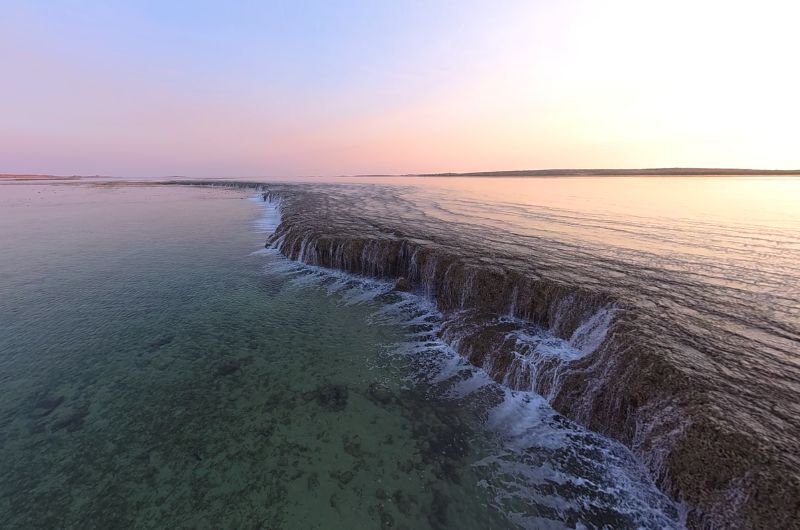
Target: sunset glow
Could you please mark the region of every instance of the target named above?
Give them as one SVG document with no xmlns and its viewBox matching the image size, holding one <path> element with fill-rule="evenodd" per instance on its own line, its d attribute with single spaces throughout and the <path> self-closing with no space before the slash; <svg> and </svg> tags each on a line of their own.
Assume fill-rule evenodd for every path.
<svg viewBox="0 0 800 530">
<path fill-rule="evenodd" d="M 4 2 L 0 22 L 0 172 L 76 173 L 127 176 L 285 175 L 437 172 L 579 167 L 737 167 L 789 169 L 800 167 L 800 73 L 796 30 L 800 7 L 790 0 L 648 2 L 617 0 L 605 2 L 348 2 L 344 3 L 242 2 L 234 6 L 210 2 Z"/>
</svg>

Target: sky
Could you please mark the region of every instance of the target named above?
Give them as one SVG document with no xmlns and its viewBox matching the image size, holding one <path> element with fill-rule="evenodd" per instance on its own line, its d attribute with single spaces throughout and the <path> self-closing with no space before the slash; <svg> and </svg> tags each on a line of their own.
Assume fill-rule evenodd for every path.
<svg viewBox="0 0 800 530">
<path fill-rule="evenodd" d="M 282 176 L 482 171 L 549 168 L 724 167 L 800 169 L 800 40 L 797 36 L 800 2 L 791 0 L 419 1 L 118 1 L 0 0 L 0 173 L 96 174 L 129 177 L 166 176 Z"/>
</svg>

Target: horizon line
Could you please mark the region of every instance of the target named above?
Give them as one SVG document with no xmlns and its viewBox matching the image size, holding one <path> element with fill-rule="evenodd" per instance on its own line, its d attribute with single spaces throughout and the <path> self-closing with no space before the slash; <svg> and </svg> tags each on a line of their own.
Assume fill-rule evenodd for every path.
<svg viewBox="0 0 800 530">
<path fill-rule="evenodd" d="M 170 179 L 174 178 L 187 179 L 276 178 L 334 178 L 387 177 L 526 177 L 615 176 L 756 176 L 760 175 L 779 176 L 800 176 L 800 169 L 765 169 L 733 168 L 677 167 L 637 168 L 559 168 L 485 171 L 413 173 L 376 173 L 325 175 L 254 175 L 244 176 L 228 175 L 212 177 L 194 177 L 186 175 L 168 175 L 148 177 L 154 179 Z M 0 179 L 64 179 L 102 178 L 119 179 L 136 178 L 113 175 L 105 175 L 55 174 L 30 172 L 31 173 L 0 173 Z"/>
</svg>

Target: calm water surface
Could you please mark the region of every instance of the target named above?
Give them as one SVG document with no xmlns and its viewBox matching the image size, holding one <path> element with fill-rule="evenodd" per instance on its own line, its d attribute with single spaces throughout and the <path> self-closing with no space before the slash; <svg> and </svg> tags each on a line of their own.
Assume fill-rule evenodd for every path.
<svg viewBox="0 0 800 530">
<path fill-rule="evenodd" d="M 538 395 L 505 390 L 468 365 L 434 337 L 440 316 L 420 298 L 390 292 L 389 285 L 299 266 L 261 247 L 277 218 L 274 211 L 242 194 L 217 190 L 29 185 L 0 185 L 0 519 L 7 528 L 594 528 L 678 527 L 679 511 L 654 489 L 638 462 L 620 445 L 579 428 L 553 412 Z"/>
</svg>

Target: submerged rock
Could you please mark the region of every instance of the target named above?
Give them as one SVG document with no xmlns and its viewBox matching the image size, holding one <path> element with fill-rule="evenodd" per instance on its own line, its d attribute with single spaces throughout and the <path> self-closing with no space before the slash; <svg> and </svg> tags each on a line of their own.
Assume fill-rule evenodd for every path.
<svg viewBox="0 0 800 530">
<path fill-rule="evenodd" d="M 225 376 L 230 375 L 240 370 L 241 366 L 239 362 L 225 362 L 217 367 L 216 372 L 215 371 L 216 376 Z"/>
<path fill-rule="evenodd" d="M 396 462 L 397 468 L 401 471 L 408 473 L 412 472 L 415 468 L 414 460 L 408 459 Z"/>
<path fill-rule="evenodd" d="M 165 335 L 151 341 L 148 345 L 148 349 L 153 352 L 171 343 L 175 339 L 174 335 L 168 334 L 170 335 Z"/>
<path fill-rule="evenodd" d="M 371 400 L 380 404 L 385 405 L 390 404 L 394 399 L 394 397 L 389 389 L 385 386 L 379 383 L 371 383 L 368 390 L 368 395 Z"/>
<path fill-rule="evenodd" d="M 334 509 L 340 516 L 341 514 L 340 502 L 339 496 L 335 493 L 334 493 L 330 495 L 329 499 L 329 503 L 330 507 Z"/>
<path fill-rule="evenodd" d="M 389 529 L 394 528 L 395 522 L 393 516 L 387 511 L 381 507 L 379 507 L 379 511 L 381 524 L 381 529 Z"/>
<path fill-rule="evenodd" d="M 406 515 L 410 515 L 412 511 L 413 506 L 416 502 L 416 498 L 414 496 L 405 494 L 400 490 L 396 490 L 392 495 L 392 499 L 395 505 L 402 514 Z"/>
<path fill-rule="evenodd" d="M 336 479 L 338 483 L 340 488 L 343 488 L 351 482 L 355 476 L 353 472 L 349 471 L 342 472 L 330 472 L 329 474 L 332 478 Z"/>
<path fill-rule="evenodd" d="M 341 411 L 345 409 L 347 405 L 349 392 L 345 385 L 337 384 L 327 384 L 319 387 L 312 392 L 312 396 L 322 408 L 332 411 Z"/>
<path fill-rule="evenodd" d="M 345 435 L 343 438 L 343 448 L 345 452 L 354 458 L 358 459 L 363 457 L 363 451 L 361 447 L 361 442 L 360 437 L 356 435 L 352 437 Z"/>
<path fill-rule="evenodd" d="M 51 426 L 51 432 L 56 432 L 65 428 L 67 432 L 75 432 L 83 427 L 85 415 L 88 415 L 88 410 L 84 409 L 78 409 L 76 410 L 72 410 L 62 411 L 65 413 L 60 417 L 55 419 Z"/>
<path fill-rule="evenodd" d="M 432 491 L 432 498 L 430 508 L 426 511 L 427 519 L 433 528 L 447 528 L 448 518 L 447 514 L 449 501 L 447 497 L 440 491 L 434 488 Z"/>
<path fill-rule="evenodd" d="M 64 402 L 64 396 L 57 396 L 55 397 L 45 397 L 36 402 L 34 406 L 34 414 L 40 417 L 44 417 L 50 414 Z"/>
<path fill-rule="evenodd" d="M 393 288 L 394 291 L 403 292 L 408 292 L 412 290 L 412 286 L 410 282 L 404 277 L 397 278 L 397 280 Z"/>
</svg>

